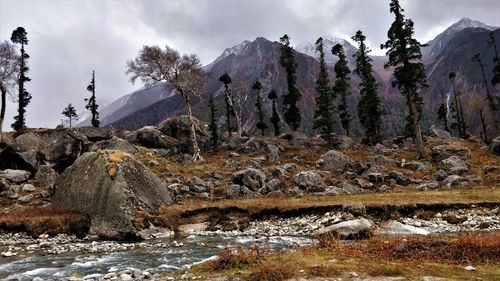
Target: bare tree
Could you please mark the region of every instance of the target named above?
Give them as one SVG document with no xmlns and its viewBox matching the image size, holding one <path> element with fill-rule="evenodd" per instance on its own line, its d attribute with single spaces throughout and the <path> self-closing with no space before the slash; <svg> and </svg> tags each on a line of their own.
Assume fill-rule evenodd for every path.
<svg viewBox="0 0 500 281">
<path fill-rule="evenodd" d="M 8 94 L 13 95 L 13 90 L 15 87 L 19 74 L 20 56 L 17 54 L 15 46 L 11 43 L 6 41 L 0 43 L 0 85 L 1 97 L 0 120 L 0 133 L 2 132 L 2 128 L 5 115 L 6 107 L 6 98 Z M 1 140 L 1 134 L 0 137 Z"/>
<path fill-rule="evenodd" d="M 173 87 L 182 98 L 184 100 L 187 114 L 190 121 L 190 134 L 192 146 L 193 161 L 202 161 L 203 159 L 197 142 L 196 133 L 190 98 L 193 95 L 199 95 L 203 86 L 205 78 L 206 77 L 201 65 L 199 59 L 196 55 L 186 55 L 180 56 L 179 52 L 167 46 L 163 50 L 157 46 L 144 46 L 140 51 L 138 56 L 134 60 L 127 63 L 127 74 L 133 74 L 130 80 L 133 84 L 138 77 L 147 86 L 154 85 L 165 81 L 169 86 Z"/>
</svg>

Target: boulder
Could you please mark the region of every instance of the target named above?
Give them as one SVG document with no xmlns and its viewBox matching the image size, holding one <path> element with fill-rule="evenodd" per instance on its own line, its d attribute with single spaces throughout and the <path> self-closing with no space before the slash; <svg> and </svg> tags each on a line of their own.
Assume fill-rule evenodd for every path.
<svg viewBox="0 0 500 281">
<path fill-rule="evenodd" d="M 347 156 L 340 152 L 333 150 L 331 150 L 326 153 L 322 155 L 318 161 L 316 163 L 320 168 L 325 169 L 331 171 L 335 171 L 342 172 L 353 162 Z"/>
<path fill-rule="evenodd" d="M 100 149 L 103 150 L 117 150 L 125 152 L 130 154 L 134 154 L 138 152 L 137 148 L 131 143 L 123 139 L 114 136 L 110 139 L 108 139 L 96 142 L 91 148 L 90 150 L 92 151 L 96 151 Z"/>
<path fill-rule="evenodd" d="M 366 174 L 366 176 L 369 182 L 376 184 L 379 183 L 384 183 L 389 180 L 389 179 L 388 175 L 381 173 L 374 172 Z"/>
<path fill-rule="evenodd" d="M 355 143 L 352 138 L 348 137 L 349 136 L 333 134 L 331 135 L 332 143 L 332 147 L 336 149 L 340 149 L 342 150 L 349 149 L 354 147 Z"/>
<path fill-rule="evenodd" d="M 239 151 L 243 153 L 248 153 L 255 152 L 263 148 L 265 144 L 259 140 L 256 140 L 258 139 L 251 137 L 253 138 L 248 139 L 242 146 Z"/>
<path fill-rule="evenodd" d="M 0 171 L 0 178 L 2 178 L 8 180 L 13 183 L 21 183 L 26 181 L 30 178 L 31 174 L 30 172 L 22 170 L 17 170 L 7 169 L 3 171 Z"/>
<path fill-rule="evenodd" d="M 416 161 L 410 161 L 412 162 L 404 163 L 403 163 L 402 167 L 413 171 L 423 171 L 427 170 L 428 166 L 420 162 Z"/>
<path fill-rule="evenodd" d="M 442 184 L 448 188 L 456 186 L 464 186 L 468 184 L 469 182 L 467 179 L 467 178 L 457 175 L 449 175 L 443 182 Z"/>
<path fill-rule="evenodd" d="M 443 169 L 449 172 L 453 169 L 456 168 L 464 168 L 468 170 L 467 164 L 461 159 L 457 156 L 453 155 L 441 161 L 441 165 Z"/>
<path fill-rule="evenodd" d="M 58 175 L 56 171 L 50 167 L 46 165 L 42 165 L 38 170 L 35 176 L 36 182 L 37 180 L 38 185 L 46 188 L 53 189 L 54 186 L 58 177 Z"/>
<path fill-rule="evenodd" d="M 488 148 L 489 152 L 497 156 L 500 156 L 500 136 L 498 137 L 496 137 L 491 143 Z"/>
<path fill-rule="evenodd" d="M 88 215 L 91 221 L 89 235 L 94 235 L 101 238 L 122 240 L 127 239 L 139 239 L 139 228 L 134 222 L 137 212 L 144 212 L 156 214 L 159 207 L 163 205 L 168 205 L 172 203 L 172 195 L 163 184 L 160 179 L 145 167 L 131 155 L 123 152 L 113 151 L 88 152 L 81 156 L 58 178 L 52 200 L 53 204 L 58 207 L 73 210 Z"/>
<path fill-rule="evenodd" d="M 278 147 L 272 144 L 268 144 L 266 145 L 267 159 L 268 161 L 274 164 L 279 164 L 280 162 L 280 151 Z"/>
<path fill-rule="evenodd" d="M 371 228 L 373 226 L 371 222 L 365 218 L 361 218 L 353 220 L 341 222 L 330 226 L 319 229 L 315 234 L 315 236 L 319 236 L 331 234 L 338 239 L 345 240 L 353 240 L 366 239 L 372 236 Z"/>
<path fill-rule="evenodd" d="M 402 173 L 395 171 L 391 171 L 389 174 L 389 178 L 392 179 L 394 179 L 398 185 L 406 186 L 410 184 L 411 180 Z"/>
<path fill-rule="evenodd" d="M 77 157 L 83 153 L 84 149 L 88 142 L 87 138 L 82 134 L 71 128 L 63 128 L 59 129 L 47 129 L 30 131 L 21 135 L 14 139 L 10 145 L 0 152 L 0 169 L 18 169 L 30 171 L 34 175 L 41 165 L 48 165 L 57 171 L 61 172 L 75 161 Z"/>
<path fill-rule="evenodd" d="M 80 133 L 84 135 L 89 141 L 96 142 L 111 139 L 116 134 L 115 130 L 111 127 L 99 127 L 88 126 L 84 127 L 77 127 L 73 129 Z"/>
<path fill-rule="evenodd" d="M 393 220 L 388 220 L 390 221 L 386 221 L 381 224 L 379 229 L 379 233 L 383 235 L 427 235 L 430 233 L 427 230 L 409 225 L 406 225 L 397 221 Z"/>
<path fill-rule="evenodd" d="M 300 172 L 295 175 L 295 182 L 298 186 L 300 188 L 305 190 L 309 192 L 323 192 L 325 189 L 323 178 L 317 173 L 313 171 L 302 171 L 304 172 Z"/>
<path fill-rule="evenodd" d="M 376 156 L 371 156 L 369 159 L 370 164 L 373 166 L 394 166 L 392 167 L 398 166 L 398 162 L 395 160 L 386 156 L 382 155 L 374 155 Z"/>
<path fill-rule="evenodd" d="M 442 139 L 449 139 L 451 138 L 451 134 L 448 132 L 439 128 L 434 125 L 432 125 L 430 129 L 430 131 L 431 135 Z"/>
<path fill-rule="evenodd" d="M 233 183 L 246 186 L 247 187 L 252 191 L 257 191 L 265 185 L 265 183 L 266 177 L 263 171 L 257 169 L 251 168 L 247 168 L 247 169 L 239 171 L 233 174 L 232 177 Z"/>
<path fill-rule="evenodd" d="M 462 157 L 468 157 L 471 153 L 470 149 L 463 145 L 463 143 L 459 142 L 453 142 L 451 143 L 442 145 L 434 146 L 432 150 L 431 156 L 433 161 L 439 162 L 449 157 L 454 155 Z"/>
<path fill-rule="evenodd" d="M 191 124 L 187 115 L 172 117 L 167 119 L 163 121 L 158 124 L 158 129 L 166 135 L 178 140 L 185 141 L 190 140 L 190 130 Z M 202 138 L 208 135 L 208 132 L 204 124 L 200 120 L 195 117 L 193 117 L 195 128 L 196 133 L 198 138 Z"/>
<path fill-rule="evenodd" d="M 22 187 L 22 191 L 28 193 L 30 193 L 36 191 L 35 185 L 34 187 L 32 184 L 24 184 Z"/>
<path fill-rule="evenodd" d="M 202 193 L 207 191 L 208 184 L 197 176 L 196 176 L 189 178 L 187 185 L 188 186 L 190 191 L 196 193 Z"/>
<path fill-rule="evenodd" d="M 126 135 L 124 139 L 133 144 L 140 145 L 149 148 L 163 148 L 167 149 L 176 147 L 179 143 L 177 140 L 165 134 L 157 128 L 152 126 L 148 126 L 141 128 L 130 133 Z"/>
</svg>

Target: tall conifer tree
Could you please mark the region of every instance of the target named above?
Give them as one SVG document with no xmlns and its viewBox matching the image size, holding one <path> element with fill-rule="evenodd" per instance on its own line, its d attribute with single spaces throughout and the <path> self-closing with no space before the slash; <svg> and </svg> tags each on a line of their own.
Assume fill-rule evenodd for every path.
<svg viewBox="0 0 500 281">
<path fill-rule="evenodd" d="M 217 122 L 216 113 L 217 110 L 215 106 L 214 98 L 212 93 L 210 93 L 209 99 L 210 119 L 209 129 L 211 133 L 211 139 L 212 145 L 214 150 L 217 149 L 219 142 L 219 138 Z"/>
<path fill-rule="evenodd" d="M 351 72 L 348 66 L 348 62 L 342 44 L 336 44 L 332 49 L 332 54 L 337 56 L 339 58 L 338 62 L 334 65 L 334 70 L 336 74 L 336 80 L 333 88 L 335 94 L 340 100 L 338 106 L 338 111 L 340 119 L 342 126 L 345 131 L 347 136 L 350 136 L 350 127 L 351 117 L 349 113 L 347 102 L 347 96 L 351 95 L 350 88 L 350 77 L 348 76 Z"/>
<path fill-rule="evenodd" d="M 280 119 L 277 111 L 276 102 L 277 98 L 277 94 L 275 90 L 271 90 L 268 95 L 268 100 L 269 98 L 272 102 L 272 115 L 270 119 L 271 122 L 273 126 L 275 136 L 279 136 L 280 134 L 280 129 L 279 125 Z"/>
<path fill-rule="evenodd" d="M 404 12 L 398 0 L 391 0 L 390 5 L 390 12 L 395 15 L 395 20 L 392 24 L 388 32 L 388 41 L 380 47 L 388 50 L 386 54 L 389 56 L 389 62 L 384 66 L 387 68 L 393 67 L 395 79 L 394 84 L 406 98 L 409 114 L 408 120 L 417 148 L 417 154 L 418 158 L 425 158 L 424 144 L 422 135 L 421 118 L 423 103 L 420 91 L 427 87 L 427 78 L 424 64 L 421 61 L 422 58 L 421 49 L 424 45 L 414 38 L 414 22 L 410 19 L 405 19 Z"/>
<path fill-rule="evenodd" d="M 87 90 L 91 93 L 91 97 L 84 100 L 87 102 L 86 109 L 90 111 L 92 116 L 91 123 L 93 127 L 99 127 L 100 125 L 98 109 L 99 107 L 96 100 L 95 89 L 95 71 L 93 71 L 91 80 L 88 86 L 87 85 Z"/>
<path fill-rule="evenodd" d="M 381 118 L 382 112 L 380 99 L 377 94 L 378 86 L 376 80 L 373 75 L 372 59 L 367 55 L 370 51 L 365 42 L 366 38 L 360 29 L 352 39 L 358 43 L 358 50 L 354 56 L 356 59 L 356 69 L 353 71 L 361 78 L 360 89 L 361 98 L 358 104 L 358 115 L 361 123 L 365 129 L 365 144 L 374 145 L 382 141 L 381 132 Z"/>
<path fill-rule="evenodd" d="M 11 41 L 16 44 L 21 44 L 21 50 L 20 48 L 21 55 L 19 71 L 18 88 L 18 115 L 14 117 L 15 122 L 12 124 L 12 128 L 16 131 L 26 127 L 25 119 L 26 109 L 32 98 L 31 94 L 26 90 L 25 83 L 32 80 L 26 75 L 30 68 L 27 65 L 27 61 L 30 57 L 25 51 L 25 45 L 28 45 L 27 32 L 23 27 L 19 27 L 12 32 Z"/>
<path fill-rule="evenodd" d="M 300 100 L 301 94 L 299 90 L 296 85 L 296 79 L 297 81 L 296 73 L 298 65 L 294 57 L 294 51 L 290 44 L 290 40 L 289 36 L 285 34 L 284 36 L 280 38 L 281 48 L 280 64 L 285 68 L 287 75 L 287 80 L 288 92 L 283 98 L 283 105 L 284 117 L 287 124 L 296 132 L 300 126 L 301 118 L 300 110 L 297 104 Z"/>
<path fill-rule="evenodd" d="M 316 107 L 314 124 L 314 128 L 320 130 L 322 136 L 327 142 L 330 148 L 332 144 L 333 122 L 332 117 L 334 109 L 333 104 L 333 100 L 335 99 L 333 90 L 330 85 L 325 58 L 323 39 L 320 37 L 316 42 L 316 51 L 319 55 L 319 72 L 316 81 L 315 89 L 316 93 Z"/>
<path fill-rule="evenodd" d="M 264 120 L 265 118 L 264 113 L 262 109 L 262 105 L 261 92 L 262 87 L 261 83 L 257 80 L 252 87 L 252 89 L 256 91 L 257 95 L 256 105 L 258 121 L 257 120 L 256 127 L 262 132 L 260 133 L 264 136 L 265 135 L 265 131 L 268 127 Z"/>
</svg>

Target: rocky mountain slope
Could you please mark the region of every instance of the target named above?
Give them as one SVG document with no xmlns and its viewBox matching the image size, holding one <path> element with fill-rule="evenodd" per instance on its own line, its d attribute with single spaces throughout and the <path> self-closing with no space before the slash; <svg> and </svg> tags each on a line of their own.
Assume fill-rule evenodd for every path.
<svg viewBox="0 0 500 281">
<path fill-rule="evenodd" d="M 460 72 L 464 70 L 463 85 L 469 92 L 471 87 L 475 89 L 476 94 L 484 95 L 481 84 L 479 69 L 470 63 L 470 57 L 477 52 L 481 52 L 488 70 L 492 68 L 492 50 L 486 43 L 487 35 L 493 27 L 468 19 L 462 19 L 432 40 L 424 50 L 424 61 L 427 67 L 430 87 L 422 93 L 425 104 L 423 121 L 426 128 L 436 122 L 436 112 L 441 102 L 445 102 L 450 93 L 451 85 L 447 75 L 452 71 Z M 215 93 L 220 123 L 224 122 L 224 104 L 222 95 L 222 86 L 217 78 L 226 71 L 233 79 L 232 90 L 242 96 L 241 114 L 245 129 L 251 132 L 255 131 L 255 93 L 248 88 L 256 79 L 260 80 L 264 88 L 262 93 L 266 95 L 269 90 L 275 89 L 279 95 L 278 105 L 281 106 L 281 97 L 286 91 L 285 72 L 279 64 L 280 44 L 260 37 L 252 41 L 245 41 L 231 48 L 226 49 L 213 63 L 205 66 L 210 78 L 205 92 Z M 314 115 L 315 99 L 314 88 L 318 66 L 312 42 L 305 42 L 298 45 L 295 52 L 298 65 L 298 86 L 303 95 L 300 106 L 303 118 L 301 130 L 309 134 L 313 134 L 312 121 Z M 386 135 L 397 135 L 402 133 L 406 111 L 403 98 L 397 90 L 392 87 L 392 72 L 383 68 L 387 57 L 373 57 L 375 76 L 379 84 L 379 92 L 382 97 L 385 109 L 389 114 L 384 117 L 383 130 Z M 167 98 L 135 111 L 134 100 L 129 103 L 128 115 L 119 108 L 112 116 L 123 117 L 109 123 L 114 126 L 135 129 L 147 125 L 155 125 L 166 117 L 184 114 L 184 105 L 178 97 L 169 94 Z M 338 42 L 342 43 L 347 51 L 351 69 L 355 68 L 352 55 L 357 49 L 345 40 L 326 37 L 326 51 L 332 80 L 334 80 L 333 65 L 335 58 L 327 51 Z M 357 136 L 362 135 L 362 129 L 357 119 L 356 106 L 359 97 L 358 78 L 352 74 L 352 95 L 349 100 L 353 122 L 353 133 Z M 206 95 L 202 95 L 194 104 L 194 114 L 201 119 L 208 119 Z M 479 119 L 471 114 L 470 121 L 471 133 L 477 133 Z M 266 103 L 263 110 L 270 116 L 270 103 Z M 144 98 L 149 90 L 144 90 L 140 96 Z M 338 123 L 336 128 L 340 131 Z"/>
</svg>

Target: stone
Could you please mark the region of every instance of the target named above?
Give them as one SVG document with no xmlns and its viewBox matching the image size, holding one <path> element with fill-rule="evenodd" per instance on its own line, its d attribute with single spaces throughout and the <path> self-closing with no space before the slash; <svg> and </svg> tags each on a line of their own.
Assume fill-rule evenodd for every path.
<svg viewBox="0 0 500 281">
<path fill-rule="evenodd" d="M 17 199 L 18 202 L 22 204 L 26 204 L 32 201 L 34 196 L 31 194 L 23 196 L 22 196 Z"/>
<path fill-rule="evenodd" d="M 379 230 L 380 234 L 385 235 L 427 235 L 430 233 L 427 230 L 420 228 L 404 224 L 394 220 L 389 220 L 382 223 L 381 224 Z"/>
<path fill-rule="evenodd" d="M 266 196 L 269 197 L 284 197 L 284 193 L 280 190 L 275 190 L 277 191 L 272 191 L 267 194 Z"/>
<path fill-rule="evenodd" d="M 104 140 L 96 142 L 91 148 L 90 151 L 95 151 L 99 149 L 104 150 L 116 150 L 123 151 L 130 154 L 134 154 L 138 152 L 137 148 L 131 143 L 129 141 L 116 137 L 118 136 L 113 136 L 112 138 L 108 140 Z"/>
<path fill-rule="evenodd" d="M 352 138 L 348 137 L 349 136 L 333 134 L 331 136 L 332 144 L 332 148 L 343 150 L 353 148 L 355 144 L 355 143 Z"/>
<path fill-rule="evenodd" d="M 427 190 L 432 189 L 430 190 L 438 189 L 440 186 L 439 182 L 435 181 L 426 181 L 421 183 L 417 186 L 418 191 L 419 190 Z"/>
<path fill-rule="evenodd" d="M 353 203 L 349 204 L 346 204 L 342 205 L 342 211 L 345 212 L 352 214 L 354 216 L 365 216 L 366 214 L 366 208 L 364 204 L 360 203 Z"/>
<path fill-rule="evenodd" d="M 271 190 L 275 190 L 279 189 L 280 184 L 281 184 L 280 180 L 276 179 L 274 179 L 270 180 L 267 184 L 267 185 Z"/>
<path fill-rule="evenodd" d="M 272 173 L 271 171 L 272 176 L 277 177 L 279 177 L 287 174 L 287 171 L 283 168 L 279 167 L 275 167 L 274 169 L 273 167 Z"/>
<path fill-rule="evenodd" d="M 430 131 L 431 135 L 442 139 L 451 139 L 451 134 L 448 132 L 439 128 L 433 124 L 430 129 Z"/>
<path fill-rule="evenodd" d="M 431 156 L 434 162 L 439 162 L 453 155 L 463 157 L 468 157 L 471 153 L 470 149 L 465 146 L 460 142 L 454 142 L 450 143 L 436 146 L 433 146 Z"/>
<path fill-rule="evenodd" d="M 30 178 L 31 174 L 30 172 L 22 170 L 17 170 L 7 169 L 3 171 L 0 171 L 0 178 L 3 178 L 13 183 L 21 183 L 26 181 Z"/>
<path fill-rule="evenodd" d="M 389 180 L 389 178 L 386 174 L 373 172 L 374 173 L 370 173 L 366 174 L 366 176 L 369 182 L 377 184 L 378 183 L 384 183 Z"/>
<path fill-rule="evenodd" d="M 187 185 L 188 186 L 190 191 L 193 192 L 198 193 L 202 193 L 206 191 L 207 189 L 208 184 L 204 181 L 199 178 L 200 177 L 195 176 L 193 177 L 192 177 L 188 180 Z"/>
<path fill-rule="evenodd" d="M 47 165 L 51 167 L 56 171 L 61 172 L 75 161 L 77 157 L 83 153 L 88 142 L 86 136 L 71 128 L 63 128 L 61 129 L 42 129 L 30 131 L 15 138 L 10 145 L 0 152 L 0 170 L 14 168 L 29 171 L 34 175 L 41 165 Z"/>
<path fill-rule="evenodd" d="M 30 193 L 36 191 L 36 188 L 31 184 L 24 184 L 22 187 L 22 191 L 25 192 Z"/>
<path fill-rule="evenodd" d="M 266 145 L 267 159 L 268 161 L 274 164 L 279 164 L 280 162 L 280 151 L 278 147 L 272 144 L 268 144 Z"/>
<path fill-rule="evenodd" d="M 257 169 L 251 168 L 247 168 L 247 169 L 239 171 L 233 174 L 232 177 L 233 183 L 246 186 L 247 187 L 252 191 L 256 191 L 263 187 L 265 183 L 266 177 L 263 171 Z"/>
<path fill-rule="evenodd" d="M 110 151 L 88 152 L 79 157 L 72 166 L 67 169 L 59 178 L 56 184 L 52 202 L 54 206 L 76 211 L 89 216 L 90 220 L 90 226 L 89 235 L 95 236 L 105 239 L 114 239 L 118 240 L 129 239 L 140 239 L 139 230 L 135 222 L 135 215 L 139 212 L 145 212 L 156 215 L 160 206 L 172 204 L 172 196 L 170 192 L 163 184 L 160 179 L 138 161 L 132 155 L 122 152 Z"/>
<path fill-rule="evenodd" d="M 394 179 L 398 185 L 406 186 L 410 184 L 411 180 L 402 173 L 395 171 L 391 171 L 388 176 L 389 176 L 390 179 Z"/>
<path fill-rule="evenodd" d="M 114 129 L 114 128 L 106 126 L 107 127 L 100 127 L 86 126 L 84 127 L 79 127 L 73 128 L 74 130 L 83 135 L 90 141 L 92 142 L 96 142 L 111 139 L 116 133 Z"/>
<path fill-rule="evenodd" d="M 416 161 L 410 161 L 412 162 L 404 163 L 403 163 L 402 167 L 413 171 L 423 171 L 427 170 L 427 166 L 420 162 Z"/>
<path fill-rule="evenodd" d="M 472 266 L 471 267 L 470 265 L 463 268 L 467 271 L 476 271 L 476 268 Z"/>
<path fill-rule="evenodd" d="M 36 174 L 35 173 L 35 178 L 38 185 L 52 190 L 57 180 L 58 176 L 57 172 L 49 166 L 45 165 L 41 165 L 43 166 L 40 166 Z"/>
<path fill-rule="evenodd" d="M 326 227 L 322 228 L 315 232 L 315 236 L 319 236 L 327 234 L 331 234 L 338 239 L 345 240 L 351 240 L 366 239 L 372 236 L 371 229 L 373 225 L 370 221 L 364 218 L 352 220 L 342 222 Z"/>
<path fill-rule="evenodd" d="M 126 135 L 125 135 L 124 139 L 129 142 L 133 144 L 139 145 L 148 148 L 160 148 L 167 149 L 176 147 L 180 144 L 178 140 L 165 134 L 157 128 L 153 126 L 146 126 L 136 130 Z"/>
<path fill-rule="evenodd" d="M 187 115 L 183 115 L 181 116 L 171 117 L 163 121 L 158 124 L 158 129 L 165 134 L 170 137 L 179 140 L 183 142 L 190 141 L 191 135 L 191 123 Z M 193 116 L 193 122 L 198 140 L 202 143 L 204 142 L 204 137 L 208 136 L 208 132 L 204 125 L 200 120 Z"/>
<path fill-rule="evenodd" d="M 343 172 L 352 162 L 347 156 L 340 152 L 333 150 L 331 150 L 326 153 L 322 155 L 318 161 L 316 163 L 320 168 L 325 169 L 331 171 L 339 172 Z"/>
<path fill-rule="evenodd" d="M 464 168 L 468 170 L 467 164 L 461 159 L 457 156 L 453 155 L 441 161 L 441 165 L 444 170 L 450 172 L 451 169 L 454 168 Z"/>
<path fill-rule="evenodd" d="M 500 156 L 500 136 L 498 136 L 492 141 L 488 148 L 489 152 L 497 156 Z"/>
<path fill-rule="evenodd" d="M 251 138 L 245 142 L 240 150 L 240 152 L 247 153 L 255 152 L 263 148 L 265 144 L 253 137 Z"/>
<path fill-rule="evenodd" d="M 380 155 L 376 155 L 369 158 L 370 165 L 371 164 L 377 166 L 399 166 L 396 160 L 393 159 L 386 156 Z"/>
<path fill-rule="evenodd" d="M 300 172 L 295 175 L 295 182 L 299 187 L 300 188 L 308 191 L 309 192 L 320 192 L 324 191 L 325 188 L 323 178 L 317 173 L 313 171 L 302 171 L 304 172 Z"/>
<path fill-rule="evenodd" d="M 450 175 L 443 181 L 443 185 L 449 188 L 449 187 L 458 186 L 463 186 L 467 184 L 468 184 L 468 180 L 465 178 L 461 176 L 457 175 Z"/>
<path fill-rule="evenodd" d="M 442 170 L 438 170 L 436 173 L 436 177 L 435 175 L 437 181 L 441 181 L 445 179 L 447 179 L 445 178 L 449 175 L 444 171 Z"/>
</svg>

